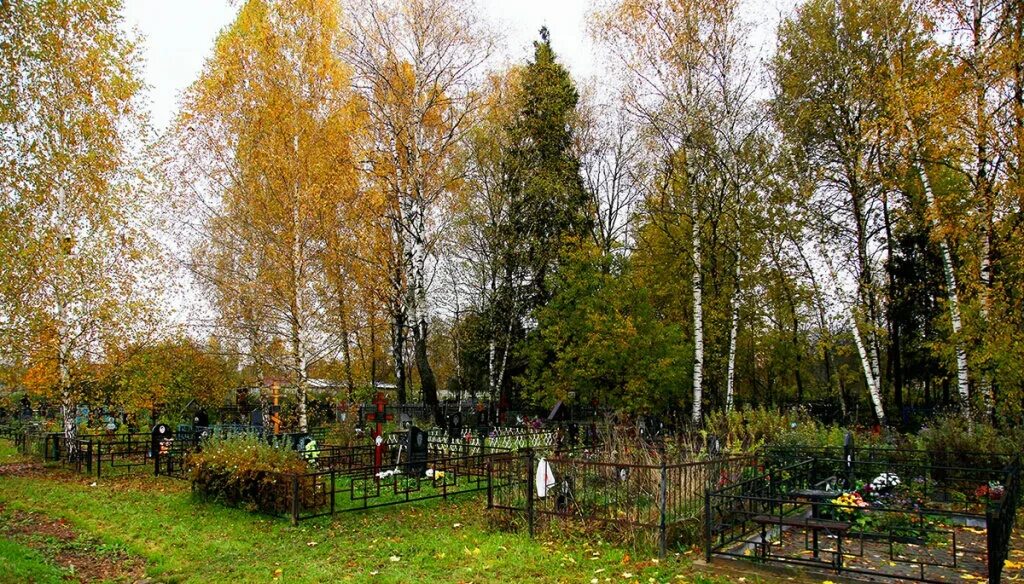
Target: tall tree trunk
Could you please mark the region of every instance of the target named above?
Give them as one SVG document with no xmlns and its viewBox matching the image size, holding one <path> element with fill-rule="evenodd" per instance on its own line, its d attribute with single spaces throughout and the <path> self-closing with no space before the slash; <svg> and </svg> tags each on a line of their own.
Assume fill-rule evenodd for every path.
<svg viewBox="0 0 1024 584">
<path fill-rule="evenodd" d="M 739 321 L 739 303 L 741 272 L 741 255 L 737 252 L 735 259 L 736 263 L 734 275 L 735 280 L 730 309 L 731 313 L 731 322 L 729 340 L 729 347 L 727 373 L 727 379 L 726 402 L 725 406 L 726 412 L 732 412 L 734 402 L 735 380 L 735 367 Z"/>
<path fill-rule="evenodd" d="M 900 324 L 897 320 L 894 313 L 894 306 L 897 293 L 892 252 L 893 242 L 891 215 L 888 203 L 888 193 L 883 193 L 882 200 L 883 218 L 886 243 L 889 300 L 886 310 L 886 318 L 889 330 L 888 334 L 889 340 L 887 366 L 889 377 L 892 381 L 894 404 L 897 412 L 902 412 L 903 404 L 903 376 L 901 358 L 901 337 Z"/>
<path fill-rule="evenodd" d="M 876 417 L 880 425 L 885 426 L 886 422 L 881 393 L 878 383 L 878 378 L 871 374 L 871 367 L 867 350 L 854 314 L 852 310 L 850 312 L 851 326 L 856 346 L 864 368 L 866 373 L 866 381 L 870 397 L 875 410 Z"/>
<path fill-rule="evenodd" d="M 827 317 L 824 299 L 816 277 L 809 261 L 801 246 L 792 235 L 789 236 L 792 241 L 810 279 L 814 293 L 816 310 L 821 337 L 826 344 L 823 355 L 827 384 L 831 391 L 839 397 L 843 421 L 847 419 L 849 407 L 847 392 L 845 390 L 845 385 L 840 383 L 838 388 L 834 380 L 832 348 L 833 342 L 832 334 L 827 324 Z"/>
<path fill-rule="evenodd" d="M 975 198 L 982 206 L 983 233 L 982 238 L 983 244 L 979 269 L 980 291 L 980 314 L 982 325 L 982 330 L 986 330 L 989 312 L 991 277 L 990 260 L 994 214 L 990 180 L 988 174 L 989 165 L 987 89 L 984 74 L 989 70 L 984 61 L 983 41 L 985 33 L 983 17 L 984 9 L 983 0 L 975 0 L 973 4 L 972 39 L 972 54 L 974 78 L 975 110 Z M 994 408 L 992 396 L 992 386 L 990 374 L 983 369 L 977 377 L 977 388 L 982 400 L 984 412 L 987 418 L 991 420 Z"/>
<path fill-rule="evenodd" d="M 343 275 L 339 269 L 336 277 L 337 283 L 338 313 L 340 333 L 342 340 L 341 344 L 346 386 L 346 400 L 351 403 L 355 389 L 351 352 L 349 322 L 346 301 L 346 294 L 343 283 Z"/>
<path fill-rule="evenodd" d="M 307 404 L 307 366 L 304 343 L 302 337 L 304 333 L 303 318 L 304 309 L 302 299 L 304 259 L 300 235 L 302 231 L 300 201 L 300 183 L 297 173 L 292 189 L 291 212 L 291 255 L 290 259 L 291 277 L 291 296 L 290 300 L 291 320 L 291 339 L 293 363 L 295 370 L 295 379 L 299 432 L 306 432 L 308 427 Z M 293 149 L 298 167 L 299 163 L 299 135 L 294 135 L 293 140 Z"/>
<path fill-rule="evenodd" d="M 947 291 L 947 295 L 955 347 L 957 368 L 957 387 L 962 411 L 965 416 L 970 415 L 970 400 L 967 356 L 962 335 L 962 321 L 955 275 L 950 246 L 947 238 L 943 235 L 939 242 Z M 936 199 L 921 158 L 915 129 L 909 117 L 906 121 L 906 127 L 909 133 L 914 159 L 914 163 L 921 181 L 928 205 L 932 213 L 932 227 L 939 231 L 941 227 Z"/>
<path fill-rule="evenodd" d="M 429 361 L 428 345 L 429 333 L 429 323 L 426 288 L 426 242 L 424 238 L 426 231 L 424 205 L 418 193 L 406 203 L 406 216 L 409 227 L 408 234 L 409 241 L 407 262 L 410 304 L 412 311 L 412 326 L 414 346 L 414 360 L 419 374 L 424 404 L 431 408 L 436 422 L 440 427 L 444 423 L 439 406 L 436 379 Z"/>
<path fill-rule="evenodd" d="M 877 302 L 874 287 L 873 271 L 867 249 L 868 241 L 868 233 L 867 218 L 864 207 L 863 193 L 856 173 L 850 172 L 852 210 L 856 224 L 857 249 L 859 268 L 860 272 L 858 276 L 858 295 L 867 310 L 866 323 L 868 328 L 866 338 L 864 339 L 867 361 L 876 391 L 881 392 L 881 374 L 879 350 L 876 331 L 877 321 Z M 853 325 L 857 326 L 856 318 Z"/>
<path fill-rule="evenodd" d="M 58 351 L 58 390 L 61 397 L 61 407 L 65 445 L 65 454 L 68 461 L 72 461 L 78 452 L 76 415 L 76 407 L 70 382 L 70 374 L 65 349 L 66 342 L 60 341 Z"/>
<path fill-rule="evenodd" d="M 876 368 L 872 366 L 869 350 L 861 334 L 855 310 L 852 303 L 848 303 L 848 316 L 857 349 L 865 376 L 865 381 L 879 424 L 883 426 L 886 424 L 886 419 L 878 375 Z M 829 256 L 825 252 L 824 244 L 821 244 L 821 256 L 829 271 L 834 289 L 840 290 L 839 278 Z"/>
<path fill-rule="evenodd" d="M 701 275 L 701 257 L 700 224 L 698 218 L 699 207 L 695 196 L 691 193 L 692 201 L 691 205 L 692 219 L 692 241 L 693 269 L 692 280 L 694 343 L 693 396 L 692 421 L 695 425 L 700 425 L 702 418 L 702 390 L 704 355 L 702 286 Z"/>
<path fill-rule="evenodd" d="M 396 383 L 396 396 L 399 404 L 405 404 L 407 400 L 407 386 L 405 356 L 406 350 L 406 316 L 404 307 L 396 306 L 396 301 L 391 308 L 391 345 Z"/>
</svg>

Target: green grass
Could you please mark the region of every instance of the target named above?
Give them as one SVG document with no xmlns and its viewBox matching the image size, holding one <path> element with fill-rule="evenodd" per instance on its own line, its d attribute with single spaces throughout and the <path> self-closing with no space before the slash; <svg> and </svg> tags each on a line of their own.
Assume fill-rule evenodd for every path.
<svg viewBox="0 0 1024 584">
<path fill-rule="evenodd" d="M 479 497 L 468 497 L 458 502 L 433 501 L 392 508 L 345 514 L 292 527 L 287 522 L 213 504 L 195 502 L 182 483 L 145 476 L 134 480 L 101 481 L 95 488 L 80 479 L 56 480 L 49 477 L 6 477 L 0 484 L 0 506 L 67 519 L 77 532 L 118 547 L 148 562 L 147 575 L 163 582 L 241 582 L 262 581 L 313 582 L 334 580 L 358 582 L 516 582 L 590 582 L 593 577 L 623 582 L 623 574 L 631 574 L 630 580 L 669 582 L 688 569 L 687 555 L 655 563 L 649 556 L 628 559 L 626 551 L 605 543 L 592 544 L 529 539 L 525 534 L 489 530 Z"/>
<path fill-rule="evenodd" d="M 61 583 L 64 573 L 58 568 L 50 564 L 42 554 L 35 550 L 0 536 L 0 582 L 20 582 L 38 584 Z"/>
<path fill-rule="evenodd" d="M 10 440 L 0 439 L 0 465 L 4 464 L 8 464 L 21 461 L 22 457 L 17 451 Z"/>
<path fill-rule="evenodd" d="M 636 552 L 602 541 L 597 534 L 555 535 L 549 529 L 533 540 L 523 531 L 500 531 L 487 519 L 483 494 L 464 495 L 449 501 L 435 500 L 349 513 L 303 522 L 296 528 L 284 520 L 194 500 L 186 482 L 140 473 L 132 478 L 96 479 L 54 469 L 44 475 L 0 476 L 0 524 L 20 510 L 66 520 L 80 540 L 88 540 L 95 554 L 107 549 L 126 553 L 146 564 L 146 577 L 166 584 L 192 582 L 434 582 L 593 582 L 697 582 L 709 584 L 729 581 L 696 573 L 689 561 L 700 553 L 673 554 L 658 562 L 651 551 Z M 40 547 L 33 539 L 19 535 L 0 544 L 0 583 L 11 574 L 19 574 L 13 581 L 53 581 L 61 575 L 52 558 L 53 547 Z M 20 460 L 6 440 L 0 440 L 0 465 Z M 762 580 L 751 575 L 745 580 L 752 584 Z"/>
</svg>

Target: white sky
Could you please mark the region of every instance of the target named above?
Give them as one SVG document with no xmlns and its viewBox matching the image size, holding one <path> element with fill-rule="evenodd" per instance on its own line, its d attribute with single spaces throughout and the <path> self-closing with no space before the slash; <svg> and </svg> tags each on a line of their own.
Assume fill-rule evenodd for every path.
<svg viewBox="0 0 1024 584">
<path fill-rule="evenodd" d="M 158 130 L 164 129 L 176 111 L 179 94 L 197 77 L 219 31 L 233 19 L 240 1 L 231 6 L 226 0 L 125 0 L 127 23 L 142 34 L 143 51 L 146 58 L 145 78 L 150 88 L 152 121 Z M 532 43 L 543 24 L 549 28 L 554 49 L 580 84 L 592 76 L 600 80 L 604 71 L 597 49 L 590 40 L 586 30 L 587 14 L 594 0 L 476 0 L 483 14 L 505 36 L 507 56 L 520 62 L 530 55 Z M 746 0 L 742 17 L 755 26 L 753 44 L 763 47 L 765 57 L 773 42 L 773 35 L 781 11 L 788 11 L 795 0 Z"/>
</svg>

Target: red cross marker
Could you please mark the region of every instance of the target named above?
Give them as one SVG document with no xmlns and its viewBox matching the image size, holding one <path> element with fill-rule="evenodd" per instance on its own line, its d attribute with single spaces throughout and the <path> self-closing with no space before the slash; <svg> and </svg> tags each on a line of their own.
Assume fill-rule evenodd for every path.
<svg viewBox="0 0 1024 584">
<path fill-rule="evenodd" d="M 382 454 L 384 446 L 383 436 L 383 427 L 384 423 L 393 419 L 392 415 L 386 413 L 387 398 L 383 392 L 378 392 L 373 402 L 376 407 L 376 411 L 366 415 L 366 420 L 375 422 L 376 428 L 373 435 L 375 443 L 374 466 L 375 474 L 380 472 L 382 464 Z"/>
</svg>

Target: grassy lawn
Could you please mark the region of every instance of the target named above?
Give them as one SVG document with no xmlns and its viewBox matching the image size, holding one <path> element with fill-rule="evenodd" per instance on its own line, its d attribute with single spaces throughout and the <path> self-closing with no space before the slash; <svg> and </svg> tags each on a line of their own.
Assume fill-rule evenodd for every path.
<svg viewBox="0 0 1024 584">
<path fill-rule="evenodd" d="M 54 581 L 68 557 L 85 554 L 113 568 L 93 579 L 129 580 L 141 574 L 160 582 L 319 582 L 324 581 L 385 582 L 593 582 L 723 582 L 691 572 L 689 559 L 696 554 L 683 554 L 661 561 L 608 544 L 529 538 L 526 534 L 502 532 L 488 526 L 482 499 L 473 494 L 455 502 L 432 501 L 313 520 L 292 528 L 287 521 L 194 501 L 186 483 L 147 475 L 98 481 L 58 470 L 0 477 L 0 532 L 0 581 L 15 573 L 15 581 Z M 0 461 L 17 462 L 7 441 L 0 441 Z M 43 534 L 32 532 L 41 525 L 50 525 Z M 130 566 L 118 573 L 115 566 Z"/>
<path fill-rule="evenodd" d="M 45 584 L 61 582 L 64 572 L 47 559 L 43 554 L 36 550 L 6 538 L 0 536 L 0 581 L 11 582 L 25 582 L 39 584 Z"/>
</svg>

